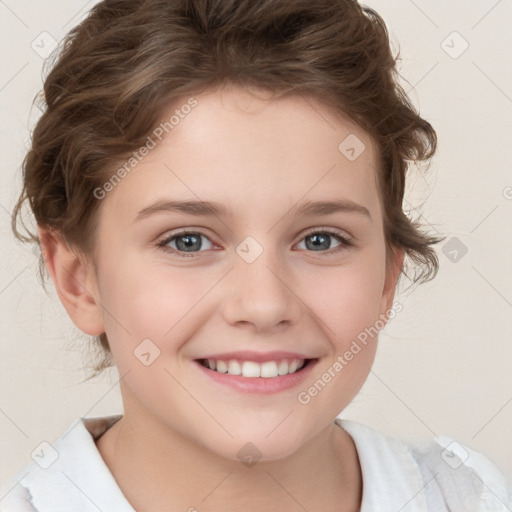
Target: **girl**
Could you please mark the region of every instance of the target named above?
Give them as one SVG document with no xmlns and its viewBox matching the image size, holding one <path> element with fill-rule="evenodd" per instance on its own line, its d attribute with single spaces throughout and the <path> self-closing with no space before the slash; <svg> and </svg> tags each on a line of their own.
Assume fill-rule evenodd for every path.
<svg viewBox="0 0 512 512">
<path fill-rule="evenodd" d="M 43 262 L 72 321 L 85 333 L 96 337 L 105 354 L 104 368 L 113 362 L 119 371 L 124 414 L 78 420 L 55 443 L 43 445 L 2 495 L 1 511 L 208 511 L 255 510 L 394 511 L 458 511 L 511 510 L 512 491 L 501 470 L 485 456 L 450 438 L 441 437 L 413 446 L 361 424 L 336 418 L 361 389 L 374 361 L 379 331 L 402 307 L 393 297 L 406 259 L 416 265 L 418 284 L 434 277 L 438 264 L 433 246 L 441 240 L 423 233 L 402 211 L 407 160 L 423 161 L 434 155 L 437 133 L 414 109 L 395 79 L 396 65 L 382 17 L 352 0 L 261 0 L 104 0 L 69 34 L 44 87 L 45 110 L 34 131 L 31 148 L 24 162 L 24 187 L 13 218 L 27 199 L 39 227 L 31 238 L 41 246 Z"/>
</svg>

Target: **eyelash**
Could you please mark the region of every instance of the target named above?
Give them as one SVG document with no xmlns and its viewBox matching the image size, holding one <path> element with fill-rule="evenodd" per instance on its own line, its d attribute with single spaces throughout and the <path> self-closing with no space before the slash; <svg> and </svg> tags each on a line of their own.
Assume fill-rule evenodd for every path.
<svg viewBox="0 0 512 512">
<path fill-rule="evenodd" d="M 324 251 L 317 251 L 324 254 L 333 254 L 343 251 L 355 245 L 349 238 L 342 235 L 338 232 L 329 228 L 311 228 L 305 232 L 299 242 L 310 235 L 317 234 L 326 234 L 334 237 L 334 238 L 342 244 L 335 248 Z M 204 251 L 189 252 L 179 251 L 167 246 L 170 242 L 182 235 L 196 235 L 203 236 L 211 241 L 207 235 L 199 231 L 189 230 L 182 230 L 163 239 L 156 244 L 157 246 L 166 252 L 177 254 L 181 257 L 192 257 Z M 305 251 L 308 252 L 318 252 L 316 251 Z"/>
</svg>

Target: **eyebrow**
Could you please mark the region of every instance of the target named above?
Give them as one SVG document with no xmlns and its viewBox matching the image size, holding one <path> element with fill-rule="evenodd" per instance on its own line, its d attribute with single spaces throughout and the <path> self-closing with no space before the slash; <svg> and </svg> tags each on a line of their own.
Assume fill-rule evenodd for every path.
<svg viewBox="0 0 512 512">
<path fill-rule="evenodd" d="M 194 201 L 190 200 L 184 201 L 160 200 L 139 211 L 135 218 L 135 223 L 156 213 L 169 212 L 174 212 L 183 213 L 196 216 L 207 216 L 230 217 L 234 216 L 233 212 L 220 203 L 205 201 Z M 332 214 L 340 212 L 360 214 L 367 217 L 371 220 L 371 214 L 367 208 L 350 200 L 342 199 L 343 200 L 325 201 L 308 201 L 295 207 L 290 210 L 296 209 L 296 214 L 300 216 L 319 216 Z"/>
</svg>

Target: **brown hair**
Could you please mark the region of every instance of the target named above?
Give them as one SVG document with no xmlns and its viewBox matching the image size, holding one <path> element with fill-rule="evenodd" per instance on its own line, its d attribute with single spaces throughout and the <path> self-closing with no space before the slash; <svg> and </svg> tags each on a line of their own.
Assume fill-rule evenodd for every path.
<svg viewBox="0 0 512 512">
<path fill-rule="evenodd" d="M 23 162 L 23 190 L 14 209 L 12 227 L 16 237 L 22 241 L 39 243 L 38 237 L 23 224 L 28 237 L 18 232 L 17 223 L 24 201 L 28 200 L 38 225 L 59 234 L 72 246 L 89 256 L 94 254 L 95 229 L 100 203 L 93 192 L 112 176 L 112 168 L 144 144 L 168 104 L 180 98 L 227 83 L 269 91 L 278 97 L 290 94 L 308 95 L 337 112 L 345 114 L 368 132 L 377 145 L 380 158 L 378 176 L 384 210 L 384 228 L 388 255 L 392 247 L 403 248 L 415 268 L 413 282 L 424 282 L 436 276 L 439 262 L 432 245 L 442 240 L 422 234 L 419 224 L 405 216 L 402 206 L 408 161 L 423 161 L 431 158 L 436 150 L 437 138 L 433 127 L 417 113 L 397 79 L 396 58 L 391 53 L 388 34 L 384 21 L 375 11 L 352 0 L 137 0 L 104 0 L 96 5 L 85 20 L 69 32 L 54 57 L 55 62 L 44 83 L 41 99 L 43 113 L 33 131 L 31 147 Z M 98 339 L 104 359 L 96 368 L 97 373 L 112 364 L 108 341 L 104 332 Z M 41 256 L 39 266 L 41 278 L 46 270 Z"/>
</svg>

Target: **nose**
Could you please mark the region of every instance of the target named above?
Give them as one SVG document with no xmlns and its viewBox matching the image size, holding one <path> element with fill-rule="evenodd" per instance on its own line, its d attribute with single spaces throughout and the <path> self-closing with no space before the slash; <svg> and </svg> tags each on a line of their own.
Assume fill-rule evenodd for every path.
<svg viewBox="0 0 512 512">
<path fill-rule="evenodd" d="M 279 330 L 295 325 L 303 312 L 303 308 L 301 300 L 294 291 L 294 280 L 290 271 L 285 269 L 285 265 L 279 264 L 278 259 L 271 250 L 266 250 L 254 261 L 250 263 L 236 255 L 234 267 L 229 274 L 229 283 L 226 292 L 222 310 L 224 318 L 230 325 L 251 329 L 256 332 Z"/>
</svg>

